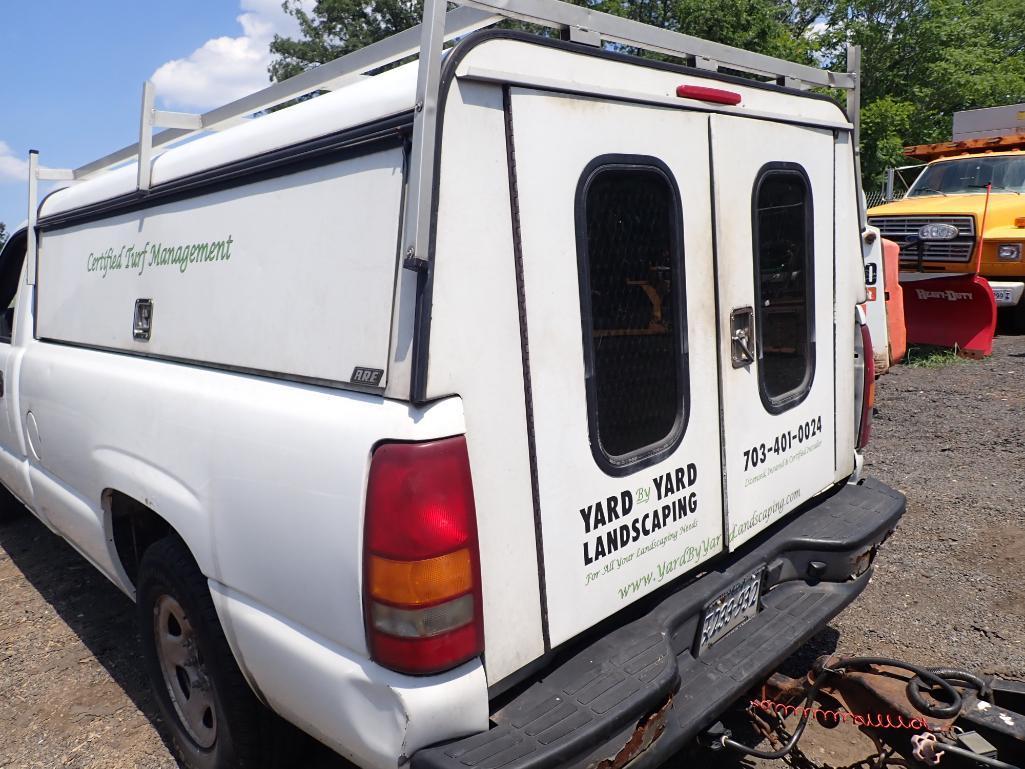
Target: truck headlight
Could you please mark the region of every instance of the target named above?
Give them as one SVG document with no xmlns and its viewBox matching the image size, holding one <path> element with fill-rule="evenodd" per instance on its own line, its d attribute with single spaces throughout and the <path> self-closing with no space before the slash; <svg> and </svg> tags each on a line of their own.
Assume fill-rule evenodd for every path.
<svg viewBox="0 0 1025 769">
<path fill-rule="evenodd" d="M 957 238 L 959 234 L 959 229 L 955 226 L 943 223 L 929 223 L 919 228 L 918 233 L 919 237 L 923 240 L 930 241 L 942 241 L 951 240 Z"/>
<path fill-rule="evenodd" d="M 998 260 L 1003 261 L 1020 261 L 1022 246 L 1019 242 L 1014 244 L 1002 244 L 998 246 L 997 253 Z"/>
</svg>

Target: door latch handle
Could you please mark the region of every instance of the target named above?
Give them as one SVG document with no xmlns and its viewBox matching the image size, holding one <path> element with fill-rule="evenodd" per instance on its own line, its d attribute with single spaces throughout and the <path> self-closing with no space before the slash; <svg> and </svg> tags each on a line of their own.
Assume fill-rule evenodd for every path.
<svg viewBox="0 0 1025 769">
<path fill-rule="evenodd" d="M 755 361 L 753 330 L 754 313 L 752 307 L 741 307 L 733 310 L 731 314 L 731 358 L 733 368 L 739 368 L 749 365 Z"/>
<path fill-rule="evenodd" d="M 732 340 L 737 347 L 738 351 L 741 355 L 733 357 L 741 357 L 745 362 L 749 363 L 754 361 L 754 355 L 750 347 L 746 329 L 741 328 L 734 331 Z"/>
</svg>

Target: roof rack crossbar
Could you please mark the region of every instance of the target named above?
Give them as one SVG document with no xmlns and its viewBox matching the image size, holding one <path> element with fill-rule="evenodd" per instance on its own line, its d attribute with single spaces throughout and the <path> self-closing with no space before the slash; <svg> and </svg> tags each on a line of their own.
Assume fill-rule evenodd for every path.
<svg viewBox="0 0 1025 769">
<path fill-rule="evenodd" d="M 850 72 L 834 72 L 749 51 L 710 41 L 557 0 L 456 0 L 460 4 L 485 10 L 510 18 L 559 29 L 577 28 L 600 35 L 603 41 L 681 58 L 697 57 L 719 66 L 773 79 L 784 77 L 810 86 L 849 89 L 854 87 L 856 78 Z"/>
</svg>

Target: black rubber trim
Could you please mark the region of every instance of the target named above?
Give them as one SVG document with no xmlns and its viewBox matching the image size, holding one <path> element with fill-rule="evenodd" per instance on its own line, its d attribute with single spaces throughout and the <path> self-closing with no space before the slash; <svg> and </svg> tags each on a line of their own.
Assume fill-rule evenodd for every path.
<svg viewBox="0 0 1025 769">
<path fill-rule="evenodd" d="M 51 231 L 190 198 L 259 181 L 300 172 L 315 167 L 357 156 L 369 154 L 402 145 L 412 128 L 413 111 L 407 112 L 208 169 L 154 186 L 148 190 L 136 190 L 119 196 L 39 219 L 39 231 Z"/>
<path fill-rule="evenodd" d="M 441 154 L 444 148 L 443 135 L 448 95 L 459 65 L 475 47 L 492 40 L 512 40 L 635 65 L 759 89 L 784 93 L 804 98 L 828 102 L 837 106 L 849 121 L 846 111 L 829 96 L 722 73 L 645 58 L 554 38 L 545 38 L 526 32 L 501 29 L 487 29 L 474 32 L 461 39 L 446 55 L 442 70 L 438 96 L 437 120 L 432 203 L 426 276 L 421 272 L 421 279 L 418 283 L 412 356 L 410 399 L 415 403 L 422 404 L 427 400 L 427 385 L 433 293 L 433 266 L 435 255 L 439 198 Z"/>
<path fill-rule="evenodd" d="M 815 228 L 813 190 L 807 171 L 798 163 L 773 161 L 763 165 L 756 176 L 751 197 L 751 219 L 755 308 L 758 389 L 761 401 L 767 412 L 774 415 L 780 414 L 797 406 L 806 399 L 813 385 L 816 367 L 815 266 L 814 232 Z M 761 255 L 760 251 L 761 235 L 758 221 L 759 197 L 763 183 L 774 176 L 787 176 L 800 178 L 805 190 L 804 212 L 805 216 L 805 239 L 806 357 L 805 374 L 799 386 L 779 395 L 773 396 L 767 392 L 763 363 L 763 350 L 764 306 L 761 289 Z"/>
<path fill-rule="evenodd" d="M 527 315 L 522 257 L 522 245 L 519 210 L 518 181 L 516 172 L 513 115 L 509 87 L 504 87 L 503 92 L 503 107 L 505 115 L 505 134 L 507 153 L 507 166 L 518 307 L 523 385 L 533 512 L 535 524 L 535 540 L 544 650 L 548 652 L 551 648 L 549 625 L 547 593 L 540 501 L 539 481 L 537 464 L 532 385 L 530 369 L 528 323 Z"/>
<path fill-rule="evenodd" d="M 662 762 L 710 723 L 739 696 L 771 672 L 865 589 L 873 569 L 864 567 L 864 553 L 873 551 L 894 529 L 905 508 L 904 496 L 881 483 L 870 479 L 860 485 L 846 485 L 721 562 L 702 577 L 677 587 L 641 616 L 566 654 L 558 663 L 541 673 L 533 684 L 493 709 L 489 731 L 417 751 L 411 759 L 412 769 L 541 769 L 588 766 L 601 758 L 617 755 L 639 721 L 670 703 L 663 734 L 629 766 L 637 769 Z M 767 567 L 761 611 L 699 656 L 692 653 L 704 606 L 725 588 L 761 567 Z M 821 580 L 805 579 L 809 560 L 821 560 L 828 566 Z"/>
<path fill-rule="evenodd" d="M 660 461 L 678 448 L 685 434 L 690 414 L 690 398 L 685 247 L 682 199 L 677 181 L 671 169 L 661 160 L 652 156 L 628 154 L 607 154 L 595 158 L 585 166 L 578 181 L 574 203 L 578 280 L 589 438 L 591 452 L 597 466 L 610 476 L 619 477 L 631 474 Z M 601 174 L 612 171 L 648 171 L 660 176 L 668 188 L 671 198 L 671 222 L 670 260 L 676 276 L 672 280 L 675 365 L 680 397 L 672 426 L 662 439 L 619 456 L 610 455 L 602 445 L 599 419 L 592 300 L 590 274 L 589 237 L 587 229 L 587 195 L 593 181 Z"/>
<path fill-rule="evenodd" d="M 155 361 L 213 371 L 225 372 L 274 380 L 284 381 L 383 397 L 385 386 L 365 385 L 343 380 L 336 380 L 262 369 L 154 353 L 126 348 L 115 348 L 99 345 L 45 337 L 36 337 L 40 343 L 126 357 Z"/>
<path fill-rule="evenodd" d="M 727 492 L 727 466 L 725 426 L 726 422 L 724 384 L 724 370 L 722 327 L 719 319 L 722 318 L 720 286 L 720 273 L 718 233 L 717 187 L 715 179 L 716 169 L 713 143 L 712 122 L 710 118 L 707 122 L 707 150 L 709 181 L 709 203 L 711 222 L 710 231 L 711 235 L 715 326 L 716 359 L 718 406 L 718 428 L 720 440 L 720 472 L 722 515 L 722 535 L 724 543 L 728 541 L 729 502 Z"/>
<path fill-rule="evenodd" d="M 837 148 L 839 133 L 834 130 L 832 148 L 832 182 L 831 186 L 832 198 L 831 241 L 832 273 L 833 316 L 831 325 L 832 331 L 833 373 L 833 415 L 834 437 L 833 445 L 834 461 L 834 472 L 838 471 L 840 447 L 839 442 L 835 438 L 837 434 L 840 416 L 838 412 L 838 392 L 836 378 L 836 373 L 839 369 L 840 357 L 841 352 L 838 348 L 838 335 L 837 318 L 840 313 L 837 300 L 838 290 L 837 274 L 838 270 L 837 253 Z M 860 231 L 857 240 L 860 246 L 861 240 Z"/>
</svg>

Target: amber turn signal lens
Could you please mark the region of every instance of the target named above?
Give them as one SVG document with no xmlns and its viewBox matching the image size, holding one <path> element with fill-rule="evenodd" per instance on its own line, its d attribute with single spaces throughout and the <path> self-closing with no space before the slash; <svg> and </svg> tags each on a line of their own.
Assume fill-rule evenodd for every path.
<svg viewBox="0 0 1025 769">
<path fill-rule="evenodd" d="M 371 555 L 368 569 L 369 591 L 372 598 L 396 605 L 415 607 L 429 605 L 467 593 L 474 587 L 471 553 L 466 548 L 446 555 L 417 561 L 397 561 Z"/>
<path fill-rule="evenodd" d="M 1025 228 L 1025 216 L 1015 218 L 1014 223 L 1015 227 L 1020 228 Z"/>
</svg>

